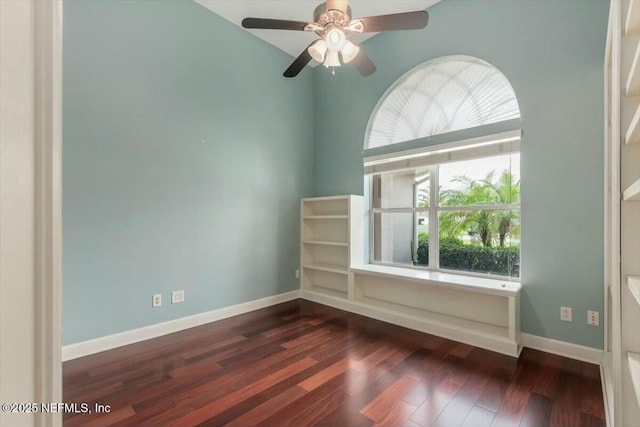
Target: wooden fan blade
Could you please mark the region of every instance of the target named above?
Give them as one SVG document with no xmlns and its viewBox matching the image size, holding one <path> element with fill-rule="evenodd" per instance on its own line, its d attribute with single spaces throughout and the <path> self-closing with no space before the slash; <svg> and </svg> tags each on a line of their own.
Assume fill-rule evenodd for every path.
<svg viewBox="0 0 640 427">
<path fill-rule="evenodd" d="M 364 32 L 378 32 L 404 30 L 419 29 L 426 27 L 428 20 L 428 13 L 425 11 L 415 11 L 417 12 L 412 12 L 375 16 L 356 19 L 363 23 L 364 27 Z"/>
<path fill-rule="evenodd" d="M 306 22 L 286 20 L 275 19 L 253 18 L 245 18 L 242 22 L 242 27 L 252 29 L 263 29 L 286 30 L 304 31 L 308 23 Z"/>
<path fill-rule="evenodd" d="M 348 12 L 347 11 L 348 5 L 348 0 L 327 0 L 326 5 L 326 10 L 338 10 L 344 13 Z"/>
<path fill-rule="evenodd" d="M 297 76 L 308 63 L 310 62 L 312 58 L 308 51 L 310 46 L 316 42 L 314 41 L 299 55 L 284 73 L 283 72 L 284 77 L 291 78 Z"/>
<path fill-rule="evenodd" d="M 365 77 L 371 75 L 376 71 L 376 67 L 369 57 L 364 52 L 361 48 L 359 53 L 351 62 L 355 67 L 360 74 Z"/>
</svg>

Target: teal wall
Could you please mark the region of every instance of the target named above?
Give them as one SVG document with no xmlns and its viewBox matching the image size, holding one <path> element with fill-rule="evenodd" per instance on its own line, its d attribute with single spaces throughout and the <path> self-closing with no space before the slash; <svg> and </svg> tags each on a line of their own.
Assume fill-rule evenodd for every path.
<svg viewBox="0 0 640 427">
<path fill-rule="evenodd" d="M 362 44 L 379 69 L 369 78 L 362 78 L 351 68 L 338 69 L 335 78 L 322 68 L 315 69 L 316 118 L 315 123 L 315 182 L 317 195 L 363 193 L 362 149 L 367 122 L 378 100 L 392 83 L 416 65 L 441 56 L 458 54 L 475 56 L 494 65 L 506 75 L 517 94 L 523 119 L 521 170 L 522 186 L 522 332 L 598 348 L 603 347 L 603 327 L 586 326 L 586 309 L 594 309 L 603 313 L 603 68 L 608 9 L 608 1 L 467 1 L 445 0 L 429 9 L 430 21 L 426 30 L 382 34 Z M 573 307 L 573 323 L 559 321 L 560 305 Z"/>
<path fill-rule="evenodd" d="M 64 3 L 63 109 L 64 131 L 63 176 L 63 316 L 64 344 L 70 344 L 297 289 L 298 283 L 293 274 L 299 263 L 299 199 L 313 193 L 313 135 L 312 72 L 291 81 L 280 76 L 292 58 L 191 1 L 68 1 Z M 170 290 L 185 289 L 185 303 L 171 305 Z M 163 293 L 163 307 L 151 309 L 151 298 L 154 293 Z"/>
<path fill-rule="evenodd" d="M 455 54 L 476 56 L 497 66 L 510 80 L 518 97 L 523 118 L 522 165 L 522 324 L 523 332 L 594 347 L 602 347 L 603 328 L 586 327 L 586 309 L 603 310 L 603 60 L 608 8 L 607 1 L 471 1 L 445 0 L 429 9 L 431 21 L 425 30 L 382 34 L 362 44 L 379 68 L 375 75 L 363 79 L 350 67 L 342 67 L 334 78 L 323 68 L 307 70 L 294 80 L 280 77 L 292 58 L 188 0 L 65 1 L 64 5 L 63 302 L 64 344 L 70 344 L 292 290 L 299 285 L 293 274 L 299 262 L 298 199 L 309 195 L 363 194 L 362 151 L 365 129 L 372 110 L 386 89 L 409 69 L 433 58 Z M 559 305 L 573 306 L 574 323 L 559 322 Z M 186 302 L 170 305 L 170 290 L 185 289 Z M 151 295 L 163 293 L 163 307 L 151 309 Z"/>
</svg>

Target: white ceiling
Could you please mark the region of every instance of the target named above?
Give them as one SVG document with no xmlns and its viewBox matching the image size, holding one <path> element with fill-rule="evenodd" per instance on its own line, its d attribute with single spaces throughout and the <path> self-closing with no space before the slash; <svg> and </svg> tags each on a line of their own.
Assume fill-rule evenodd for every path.
<svg viewBox="0 0 640 427">
<path fill-rule="evenodd" d="M 319 0 L 192 0 L 240 27 L 242 19 L 247 17 L 289 19 L 291 20 L 311 22 L 313 18 L 313 10 L 323 1 Z M 349 3 L 352 9 L 353 18 L 423 10 L 441 0 L 351 0 Z M 298 32 L 278 30 L 262 30 L 248 29 L 249 32 L 289 54 L 293 57 L 297 57 L 317 36 L 314 32 Z M 374 36 L 378 33 L 352 35 L 354 39 L 360 42 Z"/>
</svg>

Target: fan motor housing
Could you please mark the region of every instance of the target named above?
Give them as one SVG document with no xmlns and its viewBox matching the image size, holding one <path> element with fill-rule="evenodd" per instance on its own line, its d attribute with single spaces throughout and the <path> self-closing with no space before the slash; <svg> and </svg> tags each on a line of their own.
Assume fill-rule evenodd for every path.
<svg viewBox="0 0 640 427">
<path fill-rule="evenodd" d="M 325 27 L 329 24 L 333 24 L 333 26 L 337 26 L 341 28 L 346 26 L 350 23 L 351 19 L 351 8 L 349 5 L 345 14 L 339 10 L 327 10 L 327 4 L 322 2 L 314 11 L 314 22 L 319 25 Z M 321 34 L 321 31 L 316 33 Z"/>
</svg>

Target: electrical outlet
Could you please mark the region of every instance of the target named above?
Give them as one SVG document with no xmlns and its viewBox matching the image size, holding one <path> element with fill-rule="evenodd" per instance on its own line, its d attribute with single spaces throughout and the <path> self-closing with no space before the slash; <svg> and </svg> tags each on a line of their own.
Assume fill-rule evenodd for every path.
<svg viewBox="0 0 640 427">
<path fill-rule="evenodd" d="M 173 291 L 172 294 L 172 304 L 184 302 L 184 290 L 180 290 L 176 291 Z"/>
<path fill-rule="evenodd" d="M 565 307 L 561 306 L 560 309 L 560 319 L 563 321 L 571 322 L 572 320 L 572 308 L 570 307 Z"/>
<path fill-rule="evenodd" d="M 295 278 L 298 279 L 300 278 L 300 271 L 301 270 L 297 269 L 295 271 Z"/>
<path fill-rule="evenodd" d="M 160 294 L 154 294 L 152 298 L 152 307 L 160 307 L 162 304 L 162 295 Z"/>
<path fill-rule="evenodd" d="M 587 310 L 587 324 L 593 326 L 599 326 L 599 312 L 597 311 L 593 311 L 589 310 L 588 312 Z"/>
</svg>

